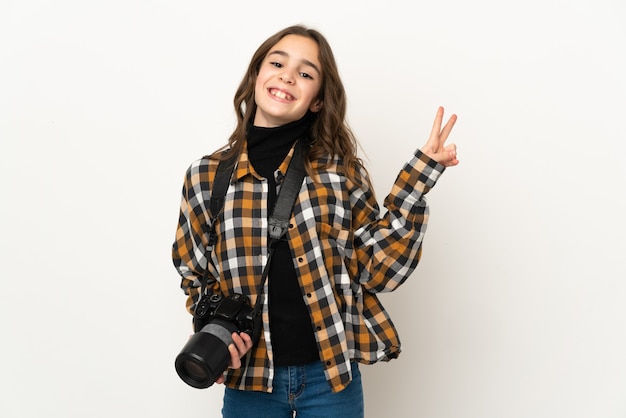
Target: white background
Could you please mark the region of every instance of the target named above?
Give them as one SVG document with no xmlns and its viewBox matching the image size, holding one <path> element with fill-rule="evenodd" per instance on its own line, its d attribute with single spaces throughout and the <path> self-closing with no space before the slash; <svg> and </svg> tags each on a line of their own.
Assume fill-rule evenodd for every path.
<svg viewBox="0 0 626 418">
<path fill-rule="evenodd" d="M 398 360 L 363 368 L 367 417 L 487 418 L 626 417 L 626 293 L 624 197 L 626 5 L 618 0 L 504 2 L 492 0 L 411 3 L 395 1 L 236 2 L 128 0 L 3 1 L 0 5 L 0 171 L 1 197 L 0 280 L 0 417 L 219 417 L 222 387 L 199 390 L 188 387 L 176 375 L 172 362 L 192 330 L 177 275 L 170 260 L 183 176 L 190 162 L 224 144 L 235 124 L 232 97 L 253 52 L 266 37 L 288 25 L 304 22 L 325 34 L 334 49 L 349 98 L 349 121 L 360 139 L 381 203 L 402 164 L 427 138 L 438 105 L 460 116 L 451 139 L 459 145 L 460 166 L 447 171 L 429 195 L 432 216 L 421 265 L 405 285 L 382 299 L 398 326 L 404 351 Z"/>
</svg>

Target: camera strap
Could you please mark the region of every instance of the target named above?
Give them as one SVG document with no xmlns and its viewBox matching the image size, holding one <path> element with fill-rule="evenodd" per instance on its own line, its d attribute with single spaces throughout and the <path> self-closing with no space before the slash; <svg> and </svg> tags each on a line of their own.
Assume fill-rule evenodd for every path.
<svg viewBox="0 0 626 418">
<path fill-rule="evenodd" d="M 299 139 L 296 143 L 293 155 L 289 165 L 284 179 L 277 197 L 276 203 L 269 220 L 269 235 L 270 239 L 268 251 L 268 257 L 262 275 L 260 286 L 257 293 L 257 297 L 255 305 L 251 315 L 253 317 L 260 314 L 263 300 L 262 296 L 264 287 L 269 271 L 272 256 L 275 246 L 287 232 L 289 228 L 289 220 L 304 179 L 306 175 L 306 171 L 304 165 L 304 154 L 307 148 L 302 146 L 303 139 Z"/>
<path fill-rule="evenodd" d="M 304 163 L 306 148 L 302 143 L 305 139 L 297 139 L 294 152 L 276 200 L 276 204 L 268 221 L 269 233 L 269 240 L 267 261 L 263 270 L 256 303 L 252 312 L 252 317 L 260 313 L 262 302 L 262 295 L 265 282 L 269 273 L 269 267 L 275 245 L 288 231 L 291 214 L 306 174 Z M 208 266 L 210 255 L 218 238 L 215 229 L 215 222 L 224 205 L 225 197 L 235 165 L 236 155 L 228 159 L 219 162 L 213 184 L 213 189 L 209 203 L 211 222 L 209 229 L 209 240 L 206 252 L 207 265 L 201 283 L 201 294 L 204 294 L 208 280 Z"/>
<path fill-rule="evenodd" d="M 218 237 L 215 231 L 215 224 L 220 212 L 223 208 L 225 197 L 236 162 L 237 155 L 235 154 L 229 158 L 220 161 L 218 165 L 213 183 L 213 188 L 209 202 L 210 217 L 211 221 L 208 227 L 208 240 L 205 255 L 206 262 L 207 264 L 201 282 L 201 289 L 200 296 L 205 293 L 209 277 L 209 265 L 210 255 L 217 241 Z"/>
</svg>

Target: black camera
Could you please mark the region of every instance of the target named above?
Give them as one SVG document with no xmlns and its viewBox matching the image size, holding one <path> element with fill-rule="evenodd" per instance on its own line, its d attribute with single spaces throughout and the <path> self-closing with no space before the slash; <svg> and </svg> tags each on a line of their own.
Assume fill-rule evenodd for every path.
<svg viewBox="0 0 626 418">
<path fill-rule="evenodd" d="M 215 381 L 227 368 L 230 360 L 230 355 L 228 347 L 233 341 L 231 336 L 233 332 L 245 333 L 250 336 L 254 344 L 258 341 L 262 328 L 261 314 L 252 308 L 248 297 L 242 294 L 237 294 L 224 298 L 218 294 L 203 295 L 198 303 L 194 312 L 194 327 L 195 333 L 179 353 L 175 361 L 175 367 L 178 374 L 183 381 L 194 388 L 206 388 L 211 386 Z"/>
</svg>

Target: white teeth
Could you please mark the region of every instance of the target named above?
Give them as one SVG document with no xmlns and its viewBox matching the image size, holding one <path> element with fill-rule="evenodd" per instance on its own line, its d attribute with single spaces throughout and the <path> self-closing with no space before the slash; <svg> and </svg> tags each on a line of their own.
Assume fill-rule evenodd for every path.
<svg viewBox="0 0 626 418">
<path fill-rule="evenodd" d="M 291 100 L 291 96 L 284 92 L 276 90 L 272 90 L 271 93 L 274 96 L 284 100 L 285 99 L 287 99 Z"/>
</svg>

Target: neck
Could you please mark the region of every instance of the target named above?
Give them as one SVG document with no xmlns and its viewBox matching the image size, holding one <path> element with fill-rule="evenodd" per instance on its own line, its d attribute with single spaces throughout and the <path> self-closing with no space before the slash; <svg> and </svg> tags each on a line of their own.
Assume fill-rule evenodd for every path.
<svg viewBox="0 0 626 418">
<path fill-rule="evenodd" d="M 308 113 L 302 119 L 277 127 L 273 128 L 250 126 L 247 131 L 247 144 L 249 160 L 257 173 L 266 178 L 273 175 L 274 172 L 285 158 L 293 145 L 297 139 L 306 136 L 312 123 L 312 117 Z"/>
</svg>

